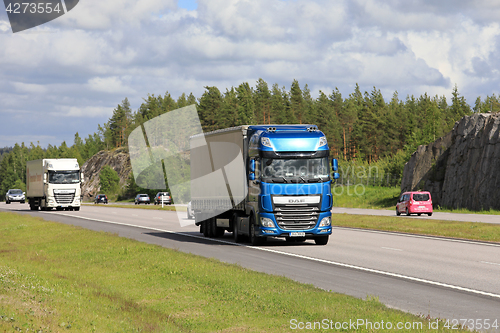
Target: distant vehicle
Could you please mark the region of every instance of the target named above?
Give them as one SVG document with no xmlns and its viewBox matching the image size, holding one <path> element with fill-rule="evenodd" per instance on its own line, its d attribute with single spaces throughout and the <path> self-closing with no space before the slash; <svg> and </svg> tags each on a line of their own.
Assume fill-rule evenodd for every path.
<svg viewBox="0 0 500 333">
<path fill-rule="evenodd" d="M 190 219 L 194 219 L 194 212 L 192 208 L 191 201 L 190 201 L 187 206 L 187 218 Z"/>
<path fill-rule="evenodd" d="M 145 194 L 138 194 L 135 199 L 135 204 L 137 205 L 142 203 L 146 204 L 150 204 L 150 199 L 149 195 Z"/>
<path fill-rule="evenodd" d="M 157 204 L 161 205 L 163 201 L 163 204 L 169 204 L 169 206 L 172 202 L 171 196 L 170 196 L 169 192 L 158 192 L 155 196 L 154 200 L 154 204 L 157 205 Z"/>
<path fill-rule="evenodd" d="M 403 213 L 409 216 L 412 214 L 416 214 L 420 217 L 422 213 L 428 214 L 426 215 L 431 216 L 433 212 L 432 200 L 430 192 L 406 192 L 402 194 L 396 206 L 396 215 L 398 216 Z"/>
<path fill-rule="evenodd" d="M 61 159 L 41 159 L 26 162 L 26 196 L 31 210 L 50 210 L 55 207 L 58 210 L 80 210 L 82 195 L 81 187 L 84 179 L 79 166 L 77 159 L 69 158 L 63 158 Z"/>
<path fill-rule="evenodd" d="M 9 189 L 5 197 L 6 204 L 10 204 L 12 202 L 19 202 L 23 204 L 25 203 L 25 195 L 23 191 L 19 189 Z"/>
<path fill-rule="evenodd" d="M 108 204 L 108 199 L 106 195 L 104 194 L 97 194 L 94 200 L 95 205 L 96 204 L 101 203 Z"/>
</svg>

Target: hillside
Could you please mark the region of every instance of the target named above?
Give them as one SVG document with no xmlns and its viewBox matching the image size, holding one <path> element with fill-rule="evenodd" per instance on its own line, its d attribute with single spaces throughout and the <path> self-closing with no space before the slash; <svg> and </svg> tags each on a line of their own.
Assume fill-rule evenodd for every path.
<svg viewBox="0 0 500 333">
<path fill-rule="evenodd" d="M 130 161 L 130 156 L 125 148 L 119 148 L 111 151 L 104 150 L 99 152 L 93 156 L 83 164 L 82 169 L 85 181 L 82 187 L 82 193 L 84 197 L 84 200 L 89 200 L 98 193 L 100 189 L 99 182 L 99 176 L 100 172 L 105 165 L 109 165 L 114 170 L 115 170 L 120 178 L 120 186 L 124 186 L 126 183 L 132 169 Z"/>
<path fill-rule="evenodd" d="M 401 191 L 418 190 L 426 190 L 431 192 L 434 204 L 451 208 L 466 208 L 472 210 L 479 210 L 500 209 L 500 146 L 500 113 L 489 114 L 479 113 L 470 116 L 466 116 L 456 123 L 451 132 L 431 144 L 419 147 L 404 167 L 403 178 L 401 186 Z"/>
</svg>

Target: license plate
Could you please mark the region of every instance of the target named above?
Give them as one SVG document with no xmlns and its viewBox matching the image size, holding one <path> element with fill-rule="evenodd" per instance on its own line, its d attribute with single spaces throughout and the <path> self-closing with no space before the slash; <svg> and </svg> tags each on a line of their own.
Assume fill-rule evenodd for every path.
<svg viewBox="0 0 500 333">
<path fill-rule="evenodd" d="M 305 237 L 305 232 L 290 232 L 289 236 L 292 237 Z"/>
<path fill-rule="evenodd" d="M 426 208 L 426 206 L 418 206 L 418 208 L 422 209 Z"/>
</svg>

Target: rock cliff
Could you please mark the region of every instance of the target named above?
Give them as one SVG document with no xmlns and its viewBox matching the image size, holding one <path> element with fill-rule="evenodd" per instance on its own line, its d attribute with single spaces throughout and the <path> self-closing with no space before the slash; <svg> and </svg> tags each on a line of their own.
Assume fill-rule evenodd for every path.
<svg viewBox="0 0 500 333">
<path fill-rule="evenodd" d="M 452 131 L 445 136 L 426 146 L 420 146 L 405 165 L 401 187 L 402 192 L 412 190 L 425 190 L 431 192 L 434 205 L 452 208 L 466 208 L 472 210 L 491 209 L 500 209 L 500 113 L 493 114 L 476 114 L 464 117 L 456 123 Z"/>
<path fill-rule="evenodd" d="M 125 148 L 120 148 L 110 151 L 100 151 L 88 160 L 82 167 L 82 171 L 84 174 L 84 183 L 82 186 L 82 192 L 85 200 L 90 199 L 98 193 L 100 189 L 99 182 L 99 174 L 102 168 L 106 165 L 108 165 L 117 172 L 120 178 L 120 187 L 125 185 L 131 171 L 130 156 Z"/>
</svg>

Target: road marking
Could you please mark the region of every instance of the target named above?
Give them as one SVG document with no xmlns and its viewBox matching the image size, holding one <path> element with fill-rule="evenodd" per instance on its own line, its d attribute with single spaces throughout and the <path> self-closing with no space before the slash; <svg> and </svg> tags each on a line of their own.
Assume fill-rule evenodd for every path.
<svg viewBox="0 0 500 333">
<path fill-rule="evenodd" d="M 158 217 L 153 217 L 153 219 L 160 219 L 160 220 L 164 218 Z"/>
<path fill-rule="evenodd" d="M 480 261 L 480 263 L 482 263 L 487 264 L 500 266 L 500 263 L 495 263 L 483 261 Z"/>
<path fill-rule="evenodd" d="M 497 294 L 449 284 L 405 275 L 396 273 L 387 272 L 379 270 L 348 264 L 333 261 L 280 251 L 262 247 L 258 247 L 226 241 L 220 239 L 212 238 L 167 230 L 118 222 L 95 219 L 56 212 L 45 211 L 44 213 L 53 214 L 99 222 L 126 226 L 151 230 L 200 239 L 236 246 L 241 246 L 261 251 L 273 253 L 308 260 L 327 264 L 361 271 L 371 273 L 422 283 L 470 293 L 500 299 L 500 294 Z"/>
<path fill-rule="evenodd" d="M 382 247 L 380 248 L 389 250 L 398 251 L 404 251 L 402 249 L 392 248 L 386 247 Z"/>
<path fill-rule="evenodd" d="M 406 237 L 420 238 L 424 239 L 439 240 L 453 242 L 470 244 L 481 245 L 487 246 L 500 247 L 500 244 L 478 241 L 462 239 L 449 238 L 442 236 L 438 236 L 422 235 L 400 232 L 395 232 L 379 230 L 374 230 L 358 228 L 348 227 L 343 227 L 333 226 L 332 229 L 347 230 L 358 231 L 372 233 L 392 235 L 396 235 Z"/>
</svg>

